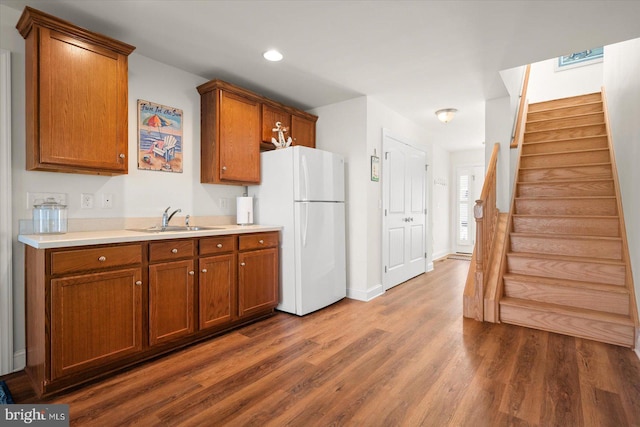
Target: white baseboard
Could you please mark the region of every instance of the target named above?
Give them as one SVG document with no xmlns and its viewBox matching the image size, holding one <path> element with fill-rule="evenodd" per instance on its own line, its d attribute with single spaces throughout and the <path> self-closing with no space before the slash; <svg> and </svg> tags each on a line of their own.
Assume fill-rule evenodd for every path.
<svg viewBox="0 0 640 427">
<path fill-rule="evenodd" d="M 382 284 L 379 284 L 374 287 L 364 291 L 353 289 L 347 288 L 347 298 L 363 301 L 369 301 L 385 293 Z"/>
<path fill-rule="evenodd" d="M 444 252 L 434 253 L 432 259 L 434 261 L 436 261 L 445 258 L 452 252 L 449 251 L 442 251 Z"/>
<path fill-rule="evenodd" d="M 13 372 L 16 372 L 22 370 L 26 367 L 26 351 L 27 350 L 24 349 L 14 352 L 13 361 Z"/>
<path fill-rule="evenodd" d="M 430 272 L 434 270 L 434 264 L 433 262 L 429 262 L 427 265 L 426 272 Z"/>
</svg>

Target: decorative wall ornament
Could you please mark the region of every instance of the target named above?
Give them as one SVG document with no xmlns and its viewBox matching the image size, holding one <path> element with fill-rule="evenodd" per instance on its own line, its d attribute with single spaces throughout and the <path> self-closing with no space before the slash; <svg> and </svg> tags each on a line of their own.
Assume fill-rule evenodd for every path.
<svg viewBox="0 0 640 427">
<path fill-rule="evenodd" d="M 595 48 L 589 49 L 583 51 L 572 53 L 568 55 L 559 56 L 555 67 L 555 71 L 561 71 L 577 67 L 594 64 L 602 61 L 604 52 L 603 47 L 599 47 Z"/>
<path fill-rule="evenodd" d="M 142 100 L 138 100 L 138 169 L 183 173 L 183 153 L 184 149 L 182 124 L 183 110 Z"/>
<path fill-rule="evenodd" d="M 292 142 L 292 138 L 290 136 L 285 139 L 284 133 L 288 132 L 288 127 L 283 127 L 281 122 L 275 122 L 275 128 L 272 128 L 272 130 L 275 134 L 277 132 L 278 139 L 272 137 L 272 142 L 276 148 L 276 149 L 280 149 L 285 148 L 290 146 Z"/>
</svg>

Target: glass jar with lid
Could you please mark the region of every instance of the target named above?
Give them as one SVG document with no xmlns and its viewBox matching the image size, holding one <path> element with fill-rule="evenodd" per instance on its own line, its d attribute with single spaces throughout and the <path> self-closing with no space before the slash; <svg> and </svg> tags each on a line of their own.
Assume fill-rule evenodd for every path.
<svg viewBox="0 0 640 427">
<path fill-rule="evenodd" d="M 47 198 L 45 201 L 37 200 L 34 205 L 33 214 L 33 232 L 36 234 L 62 234 L 67 232 L 67 206 L 59 203 L 53 198 Z"/>
</svg>

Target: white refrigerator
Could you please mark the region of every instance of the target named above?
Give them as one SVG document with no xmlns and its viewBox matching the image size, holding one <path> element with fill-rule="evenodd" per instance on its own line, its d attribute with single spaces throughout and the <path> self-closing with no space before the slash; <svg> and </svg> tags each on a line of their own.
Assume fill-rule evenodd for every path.
<svg viewBox="0 0 640 427">
<path fill-rule="evenodd" d="M 261 184 L 248 187 L 249 195 L 255 198 L 254 222 L 266 225 L 282 225 L 280 257 L 280 295 L 279 310 L 302 316 L 341 300 L 346 296 L 345 216 L 344 193 L 344 160 L 340 155 L 302 146 L 296 146 L 261 153 Z"/>
</svg>

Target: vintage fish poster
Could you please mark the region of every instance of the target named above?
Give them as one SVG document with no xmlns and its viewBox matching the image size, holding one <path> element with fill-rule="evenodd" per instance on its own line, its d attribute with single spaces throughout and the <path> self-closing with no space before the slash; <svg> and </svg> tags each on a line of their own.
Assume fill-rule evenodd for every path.
<svg viewBox="0 0 640 427">
<path fill-rule="evenodd" d="M 143 100 L 138 100 L 138 169 L 182 173 L 183 169 L 183 155 L 184 151 L 182 122 L 183 116 L 183 110 Z"/>
</svg>

